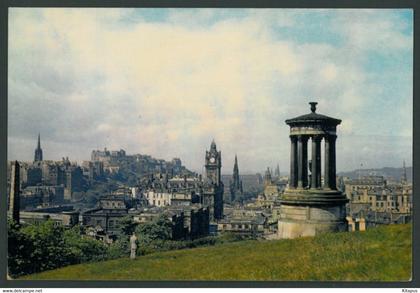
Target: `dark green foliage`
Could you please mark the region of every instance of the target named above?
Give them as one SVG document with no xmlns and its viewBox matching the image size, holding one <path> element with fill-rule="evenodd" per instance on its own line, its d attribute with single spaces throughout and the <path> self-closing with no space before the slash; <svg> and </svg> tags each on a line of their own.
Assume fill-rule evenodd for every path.
<svg viewBox="0 0 420 293">
<path fill-rule="evenodd" d="M 9 252 L 8 256 L 9 264 L 9 272 L 11 276 L 15 276 L 43 271 L 71 264 L 76 263 L 76 259 L 69 248 L 65 243 L 63 237 L 64 229 L 59 226 L 54 226 L 54 222 L 48 221 L 38 226 L 29 226 L 18 228 L 14 223 L 10 223 L 8 232 L 9 240 Z"/>
<path fill-rule="evenodd" d="M 139 235 L 139 239 L 142 239 L 147 242 L 149 241 L 162 240 L 170 240 L 172 232 L 172 223 L 164 215 L 160 215 L 159 217 L 152 221 L 148 223 L 139 225 L 136 231 Z"/>
<path fill-rule="evenodd" d="M 110 245 L 108 249 L 108 259 L 114 259 L 128 256 L 130 254 L 129 237 L 129 236 L 122 235 L 119 239 Z"/>
<path fill-rule="evenodd" d="M 76 226 L 71 229 L 65 231 L 63 236 L 65 244 L 70 250 L 76 261 L 81 263 L 91 261 L 98 261 L 108 259 L 108 246 L 102 242 L 85 236 L 81 238 L 81 228 L 78 226 Z"/>
<path fill-rule="evenodd" d="M 53 221 L 49 220 L 39 225 L 31 225 L 20 227 L 12 221 L 8 221 L 8 269 L 10 276 L 15 277 L 27 274 L 31 274 L 64 266 L 83 262 L 103 260 L 108 258 L 108 247 L 101 242 L 87 237 L 81 237 L 79 227 L 75 227 L 71 229 L 67 230 L 61 226 L 56 226 Z"/>
<path fill-rule="evenodd" d="M 33 272 L 32 267 L 31 252 L 34 250 L 28 236 L 20 231 L 18 226 L 15 222 L 8 218 L 8 273 L 12 276 L 18 276 L 29 273 Z"/>
<path fill-rule="evenodd" d="M 143 255 L 148 254 L 154 251 L 158 251 L 167 250 L 168 244 L 170 242 L 172 229 L 171 230 L 172 224 L 165 216 L 162 215 L 157 218 L 149 223 L 141 224 L 136 228 L 136 233 L 138 240 L 138 245 L 137 254 Z M 172 241 L 175 242 L 181 242 L 179 241 Z"/>
<path fill-rule="evenodd" d="M 135 230 L 138 224 L 133 221 L 133 217 L 129 216 L 125 216 L 119 221 L 119 225 L 120 229 L 122 232 L 122 234 L 128 236 L 128 235 L 132 235 Z"/>
</svg>

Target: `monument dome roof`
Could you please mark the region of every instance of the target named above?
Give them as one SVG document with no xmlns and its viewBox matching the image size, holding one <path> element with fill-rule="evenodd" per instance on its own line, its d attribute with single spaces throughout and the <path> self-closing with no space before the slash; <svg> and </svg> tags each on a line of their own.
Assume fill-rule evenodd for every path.
<svg viewBox="0 0 420 293">
<path fill-rule="evenodd" d="M 316 113 L 316 107 L 317 103 L 315 102 L 310 102 L 311 108 L 311 113 L 299 116 L 295 118 L 289 119 L 285 121 L 287 125 L 302 124 L 306 124 L 306 123 L 310 124 L 317 123 L 333 125 L 337 125 L 341 123 L 341 120 L 324 115 Z"/>
</svg>

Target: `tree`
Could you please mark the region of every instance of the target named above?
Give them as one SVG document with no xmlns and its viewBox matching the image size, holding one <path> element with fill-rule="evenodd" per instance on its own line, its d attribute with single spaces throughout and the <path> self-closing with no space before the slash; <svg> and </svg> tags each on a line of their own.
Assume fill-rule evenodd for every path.
<svg viewBox="0 0 420 293">
<path fill-rule="evenodd" d="M 8 258 L 8 272 L 12 277 L 16 277 L 22 275 L 27 274 L 32 272 L 32 267 L 30 255 L 33 250 L 32 244 L 26 234 L 22 233 L 18 224 L 11 219 L 8 219 Z"/>
<path fill-rule="evenodd" d="M 53 221 L 49 220 L 38 225 L 30 225 L 23 227 L 17 225 L 11 219 L 8 223 L 8 268 L 9 274 L 13 277 L 35 273 L 68 265 L 82 262 L 103 260 L 109 258 L 109 249 L 103 242 L 86 237 L 82 237 L 82 232 L 80 227 L 76 226 L 70 229 L 66 229 L 60 225 L 54 225 Z"/>
<path fill-rule="evenodd" d="M 121 230 L 122 234 L 127 236 L 132 235 L 132 234 L 135 230 L 137 226 L 137 223 L 135 223 L 132 217 L 133 216 L 124 216 L 119 222 L 119 226 Z"/>
<path fill-rule="evenodd" d="M 140 236 L 142 238 L 147 238 L 151 240 L 151 241 L 156 240 L 170 240 L 172 235 L 172 224 L 168 218 L 161 214 L 158 218 L 148 223 L 140 225 L 137 229 L 136 231 Z"/>
<path fill-rule="evenodd" d="M 32 250 L 30 255 L 30 259 L 32 264 L 32 272 L 38 272 L 71 264 L 78 261 L 64 241 L 64 228 L 60 225 L 55 225 L 51 219 L 39 225 L 32 225 L 22 228 L 21 232 L 25 234 L 28 239 L 28 241 L 32 243 Z"/>
<path fill-rule="evenodd" d="M 91 261 L 97 261 L 106 259 L 108 256 L 108 247 L 101 241 L 96 240 L 89 237 L 81 237 L 82 229 L 80 226 L 76 226 L 70 229 L 69 229 L 64 232 L 64 240 L 65 244 L 71 252 L 74 259 L 77 263 L 81 263 Z"/>
</svg>

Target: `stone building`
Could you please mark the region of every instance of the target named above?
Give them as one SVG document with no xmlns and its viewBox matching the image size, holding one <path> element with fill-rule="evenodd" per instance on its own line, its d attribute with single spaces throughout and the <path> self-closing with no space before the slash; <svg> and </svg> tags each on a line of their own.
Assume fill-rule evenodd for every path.
<svg viewBox="0 0 420 293">
<path fill-rule="evenodd" d="M 82 164 L 83 175 L 88 178 L 89 181 L 98 180 L 103 178 L 104 176 L 104 163 L 101 161 L 84 161 Z"/>
<path fill-rule="evenodd" d="M 291 152 L 289 185 L 284 193 L 280 195 L 280 218 L 278 224 L 278 238 L 293 238 L 303 236 L 313 236 L 324 232 L 347 231 L 346 211 L 345 206 L 348 201 L 343 193 L 336 189 L 336 151 L 335 142 L 337 137 L 335 128 L 342 122 L 340 120 L 316 113 L 316 102 L 311 102 L 311 113 L 285 121 L 290 127 Z M 312 143 L 311 180 L 308 182 L 308 142 L 310 138 Z M 324 185 L 321 184 L 321 140 L 325 142 L 324 149 L 325 153 L 324 160 Z"/>
<path fill-rule="evenodd" d="M 28 186 L 22 191 L 21 200 L 21 204 L 22 208 L 36 207 L 40 205 L 45 206 L 62 204 L 64 201 L 64 185 L 55 186 L 41 185 L 36 186 Z"/>
<path fill-rule="evenodd" d="M 188 228 L 188 235 L 190 239 L 194 239 L 207 236 L 209 235 L 210 216 L 209 212 L 209 208 L 207 207 L 196 206 L 189 209 L 189 213 L 187 213 L 186 221 L 186 225 Z"/>
<path fill-rule="evenodd" d="M 91 154 L 91 161 L 97 161 L 108 162 L 113 161 L 117 159 L 122 158 L 126 156 L 126 152 L 123 150 L 122 149 L 118 151 L 110 151 L 106 149 L 105 147 L 103 151 L 99 150 L 93 150 Z"/>
<path fill-rule="evenodd" d="M 65 171 L 65 184 L 64 199 L 70 201 L 75 199 L 74 193 L 84 191 L 85 187 L 85 182 L 82 169 L 78 166 L 69 166 Z"/>
<path fill-rule="evenodd" d="M 153 206 L 162 207 L 171 205 L 172 193 L 163 191 L 159 191 L 149 190 L 145 192 L 144 193 L 144 198 L 147 199 L 149 205 Z"/>
<path fill-rule="evenodd" d="M 66 178 L 65 171 L 60 165 L 55 162 L 51 161 L 43 161 L 41 165 L 42 173 L 42 183 L 46 185 L 58 185 L 65 184 L 66 182 Z"/>
<path fill-rule="evenodd" d="M 366 227 L 381 225 L 385 224 L 406 223 L 411 221 L 413 204 L 412 185 L 402 178 L 401 183 L 388 184 L 386 180 L 381 176 L 364 176 L 360 178 L 346 181 L 345 187 L 346 195 L 350 201 L 348 205 L 348 211 L 349 218 L 356 219 L 364 219 L 366 223 Z"/>
<path fill-rule="evenodd" d="M 223 196 L 224 186 L 221 180 L 221 151 L 217 150 L 216 144 L 213 139 L 210 147 L 210 151 L 206 151 L 205 161 L 206 177 L 203 188 L 203 192 L 202 205 L 210 207 L 210 216 L 211 220 L 220 220 L 223 216 Z"/>
<path fill-rule="evenodd" d="M 248 218 L 235 218 L 231 219 L 223 219 L 217 222 L 217 228 L 219 233 L 224 233 L 228 232 L 230 233 L 244 235 L 257 237 L 263 235 L 265 231 L 265 218 L 256 218 L 252 219 Z"/>
<path fill-rule="evenodd" d="M 79 223 L 79 213 L 74 211 L 68 212 L 55 213 L 37 212 L 30 212 L 23 211 L 21 214 L 21 218 L 23 223 L 31 224 L 35 224 L 35 225 L 44 223 L 48 220 L 52 220 L 56 226 L 73 227 Z"/>
<path fill-rule="evenodd" d="M 21 164 L 21 187 L 23 188 L 27 186 L 32 186 L 37 185 L 42 183 L 42 171 L 41 167 L 36 164 Z"/>
<path fill-rule="evenodd" d="M 226 212 L 223 219 L 222 219 L 217 222 L 217 231 L 220 233 L 226 233 L 226 232 L 243 235 L 257 237 L 263 236 L 266 231 L 269 216 L 264 208 L 248 205 L 244 206 L 242 205 L 238 205 L 233 207 L 227 207 Z"/>
<path fill-rule="evenodd" d="M 279 196 L 279 189 L 275 180 L 273 180 L 270 169 L 268 168 L 267 167 L 264 178 L 264 189 L 263 193 L 266 198 L 271 199 L 272 199 Z"/>
<path fill-rule="evenodd" d="M 166 174 L 159 174 L 156 176 L 154 175 L 150 176 L 148 180 L 144 180 L 139 188 L 141 190 L 141 199 L 145 199 L 150 206 L 154 206 L 161 207 L 173 205 L 181 205 L 186 206 L 200 202 L 202 191 L 202 181 L 196 177 L 189 177 L 185 175 L 182 177 L 176 176 L 171 178 Z"/>
<path fill-rule="evenodd" d="M 120 231 L 119 224 L 120 220 L 124 217 L 128 215 L 128 208 L 123 198 L 112 196 L 106 196 L 101 198 L 99 202 L 98 207 L 85 211 L 82 215 L 82 221 L 84 226 L 96 227 L 98 226 L 102 228 L 106 233 L 116 233 Z"/>
</svg>

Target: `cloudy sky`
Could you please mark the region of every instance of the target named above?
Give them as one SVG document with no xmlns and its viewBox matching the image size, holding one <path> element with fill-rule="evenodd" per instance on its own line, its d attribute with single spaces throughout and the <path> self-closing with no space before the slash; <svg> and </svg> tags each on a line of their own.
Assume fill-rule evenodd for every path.
<svg viewBox="0 0 420 293">
<path fill-rule="evenodd" d="M 8 143 L 8 159 L 32 160 L 38 132 L 41 136 L 45 159 L 59 159 L 64 156 L 77 161 L 89 159 L 92 149 L 124 149 L 129 153 L 142 153 L 165 159 L 180 157 L 188 168 L 201 172 L 205 155 L 213 137 L 222 153 L 223 173 L 231 173 L 236 152 L 241 173 L 260 171 L 279 163 L 281 171 L 288 171 L 290 150 L 289 129 L 284 120 L 309 112 L 308 101 L 318 101 L 318 112 L 344 120 L 338 129 L 337 150 L 337 170 L 341 171 L 364 167 L 401 167 L 403 159 L 411 166 L 412 154 L 412 94 L 413 10 L 365 10 L 247 9 L 51 9 L 13 8 L 9 10 Z"/>
</svg>

